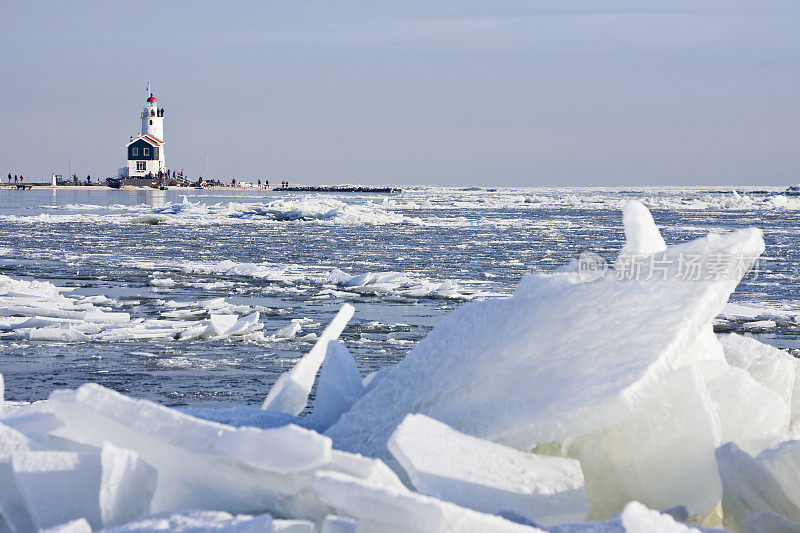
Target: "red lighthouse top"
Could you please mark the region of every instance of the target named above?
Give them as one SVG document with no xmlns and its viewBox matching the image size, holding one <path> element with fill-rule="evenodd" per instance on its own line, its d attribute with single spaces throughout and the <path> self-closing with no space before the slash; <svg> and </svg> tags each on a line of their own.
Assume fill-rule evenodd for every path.
<svg viewBox="0 0 800 533">
<path fill-rule="evenodd" d="M 157 102 L 157 100 L 154 96 L 152 92 L 151 91 L 150 96 L 147 100 L 148 103 L 153 102 Z"/>
</svg>

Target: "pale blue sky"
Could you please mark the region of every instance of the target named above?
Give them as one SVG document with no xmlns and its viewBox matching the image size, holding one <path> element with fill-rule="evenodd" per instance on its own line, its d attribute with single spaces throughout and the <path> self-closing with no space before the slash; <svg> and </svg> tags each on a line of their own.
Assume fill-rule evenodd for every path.
<svg viewBox="0 0 800 533">
<path fill-rule="evenodd" d="M 19 173 L 35 177 L 66 171 L 68 163 L 82 176 L 106 177 L 122 165 L 127 137 L 138 132 L 146 77 L 164 108 L 167 165 L 199 175 L 208 156 L 211 177 L 316 183 L 487 185 L 784 184 L 800 182 L 800 2 L 561 2 L 111 2 L 44 2 L 0 0 L 0 175 Z"/>
</svg>

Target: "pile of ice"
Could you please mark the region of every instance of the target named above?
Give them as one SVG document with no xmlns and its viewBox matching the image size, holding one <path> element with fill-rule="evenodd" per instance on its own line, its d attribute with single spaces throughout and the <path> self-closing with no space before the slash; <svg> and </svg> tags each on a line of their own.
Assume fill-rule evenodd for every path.
<svg viewBox="0 0 800 533">
<path fill-rule="evenodd" d="M 335 286 L 338 290 L 334 292 L 329 292 L 332 296 L 347 297 L 353 295 L 382 295 L 389 294 L 405 298 L 437 298 L 457 300 L 470 300 L 476 297 L 487 295 L 481 291 L 467 289 L 450 280 L 439 282 L 402 272 L 370 272 L 354 275 L 348 274 L 339 269 L 335 269 L 325 275 L 312 277 L 311 281 L 326 286 Z M 327 293 L 319 293 L 321 296 Z"/>
<path fill-rule="evenodd" d="M 418 223 L 416 219 L 382 209 L 370 203 L 362 204 L 346 203 L 334 198 L 326 197 L 307 197 L 302 199 L 292 200 L 279 200 L 259 205 L 248 205 L 242 211 L 243 216 L 254 214 L 281 221 L 287 220 L 291 221 L 298 220 L 333 221 L 343 224 L 381 224 Z"/>
<path fill-rule="evenodd" d="M 309 196 L 296 199 L 280 200 L 262 203 L 224 202 L 212 204 L 189 201 L 185 195 L 181 202 L 163 204 L 158 206 L 141 206 L 146 211 L 132 218 L 134 222 L 147 223 L 155 216 L 156 223 L 176 223 L 220 221 L 224 223 L 234 223 L 238 220 L 251 221 L 306 221 L 327 222 L 341 224 L 362 224 L 373 225 L 411 223 L 417 223 L 416 219 L 382 209 L 371 203 L 346 203 L 335 198 L 320 196 Z"/>
<path fill-rule="evenodd" d="M 493 296 L 493 294 L 454 280 L 433 280 L 420 275 L 399 271 L 367 272 L 356 274 L 347 273 L 337 268 L 328 270 L 302 265 L 286 265 L 267 262 L 235 262 L 228 259 L 216 262 L 194 262 L 190 263 L 141 261 L 133 262 L 134 266 L 151 271 L 163 269 L 210 275 L 228 279 L 234 276 L 247 277 L 290 285 L 306 284 L 323 287 L 314 296 L 319 299 L 331 297 L 348 299 L 363 296 L 392 296 L 411 299 L 424 298 L 435 298 L 467 301 L 479 297 Z M 150 282 L 152 286 L 172 286 L 168 277 L 165 282 L 159 279 Z"/>
<path fill-rule="evenodd" d="M 722 331 L 745 333 L 758 333 L 773 330 L 779 327 L 787 331 L 800 330 L 800 311 L 795 310 L 777 309 L 760 305 L 728 303 L 715 321 L 715 327 L 717 331 Z"/>
<path fill-rule="evenodd" d="M 307 319 L 295 319 L 289 324 L 278 328 L 263 320 L 262 315 L 273 311 L 263 306 L 236 305 L 221 297 L 193 301 L 157 300 L 158 316 L 131 316 L 132 301 L 121 302 L 107 295 L 87 296 L 73 293 L 73 289 L 56 286 L 49 282 L 30 281 L 0 275 L 0 340 L 15 340 L 62 342 L 226 339 L 267 342 L 296 338 Z M 361 274 L 348 274 L 338 269 L 319 270 L 267 263 L 239 263 L 226 260 L 214 263 L 192 263 L 179 266 L 182 271 L 212 275 L 227 279 L 234 276 L 257 278 L 290 286 L 295 291 L 300 283 L 317 299 L 356 299 L 365 296 L 386 296 L 397 299 L 439 298 L 464 301 L 490 294 L 478 289 L 463 287 L 450 280 L 436 281 L 402 272 L 369 272 Z M 148 283 L 156 294 L 170 290 L 180 283 L 164 275 L 164 269 L 179 268 L 177 264 L 138 262 L 132 265 L 151 270 L 151 278 Z"/>
<path fill-rule="evenodd" d="M 612 270 L 588 273 L 579 261 L 553 273 L 526 276 L 513 298 L 466 304 L 444 320 L 399 364 L 362 379 L 347 348 L 337 339 L 354 312 L 347 303 L 322 333 L 314 347 L 274 384 L 262 406 L 180 412 L 149 401 L 133 399 L 94 384 L 53 392 L 47 401 L 4 407 L 0 421 L 0 529 L 75 531 L 108 528 L 124 531 L 167 530 L 230 530 L 352 532 L 695 532 L 705 527 L 725 527 L 738 531 L 795 531 L 800 523 L 800 363 L 785 352 L 739 335 L 714 336 L 711 324 L 746 271 L 765 247 L 760 232 L 752 228 L 667 248 L 646 208 L 634 202 L 625 208 L 626 243 Z M 696 275 L 686 277 L 684 258 L 703 257 Z M 302 417 L 316 385 L 312 414 Z"/>
<path fill-rule="evenodd" d="M 371 201 L 354 201 L 345 202 L 329 196 L 308 196 L 268 202 L 194 202 L 184 195 L 181 201 L 155 204 L 121 205 L 72 204 L 40 206 L 50 212 L 30 216 L 0 215 L 0 221 L 11 221 L 29 223 L 61 223 L 80 222 L 84 223 L 143 224 L 158 225 L 163 224 L 192 225 L 231 224 L 261 222 L 279 222 L 294 221 L 354 225 L 421 224 L 420 219 L 395 212 Z"/>
<path fill-rule="evenodd" d="M 234 306 L 222 298 L 182 303 L 172 301 L 164 302 L 160 318 L 132 318 L 128 312 L 114 311 L 120 306 L 118 302 L 104 295 L 88 296 L 70 294 L 70 288 L 57 287 L 48 282 L 22 280 L 0 275 L 0 339 L 14 340 L 73 342 L 96 341 L 119 341 L 161 339 L 192 340 L 199 339 L 253 339 L 264 327 L 259 311 L 246 306 Z"/>
</svg>

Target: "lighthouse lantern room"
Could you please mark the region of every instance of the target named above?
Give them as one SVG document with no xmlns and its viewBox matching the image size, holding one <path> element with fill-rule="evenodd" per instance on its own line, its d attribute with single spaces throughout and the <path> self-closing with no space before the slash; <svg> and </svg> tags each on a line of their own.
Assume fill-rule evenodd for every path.
<svg viewBox="0 0 800 533">
<path fill-rule="evenodd" d="M 127 151 L 127 166 L 120 168 L 119 178 L 134 178 L 157 177 L 166 173 L 167 168 L 165 163 L 163 125 L 164 108 L 159 108 L 156 97 L 151 91 L 141 114 L 142 124 L 140 135 L 135 138 L 131 137 L 130 142 L 126 145 Z"/>
</svg>

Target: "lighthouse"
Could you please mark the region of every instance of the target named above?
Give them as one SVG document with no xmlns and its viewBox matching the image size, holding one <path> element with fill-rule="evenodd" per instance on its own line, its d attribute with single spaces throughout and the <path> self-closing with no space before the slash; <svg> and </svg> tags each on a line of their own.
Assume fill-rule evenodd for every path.
<svg viewBox="0 0 800 533">
<path fill-rule="evenodd" d="M 157 99 L 151 91 L 141 114 L 141 132 L 137 138 L 131 137 L 130 142 L 126 145 L 127 155 L 127 166 L 120 168 L 119 178 L 157 178 L 166 173 L 167 168 L 165 163 L 163 126 L 164 108 L 159 108 Z"/>
</svg>

